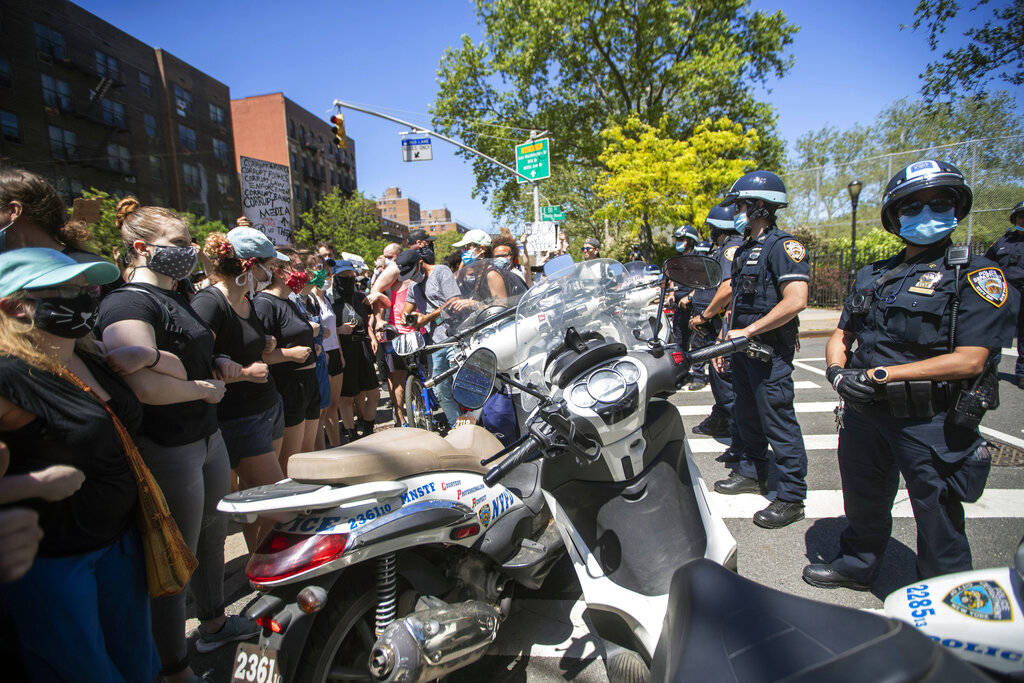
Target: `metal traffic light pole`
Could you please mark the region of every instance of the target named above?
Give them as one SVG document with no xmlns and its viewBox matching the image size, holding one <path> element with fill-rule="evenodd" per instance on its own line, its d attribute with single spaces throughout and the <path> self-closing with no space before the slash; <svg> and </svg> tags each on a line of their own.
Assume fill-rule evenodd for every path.
<svg viewBox="0 0 1024 683">
<path fill-rule="evenodd" d="M 539 211 L 539 198 L 543 197 L 545 202 L 550 206 L 550 201 L 540 193 L 537 182 L 521 174 L 515 169 L 475 149 L 455 140 L 407 121 L 367 108 L 335 99 L 333 105 L 336 109 L 346 108 L 382 118 L 408 127 L 414 131 L 434 136 L 482 158 L 510 172 L 522 180 L 532 184 L 534 195 L 534 218 L 535 222 L 540 220 Z M 533 138 L 533 134 L 537 131 L 531 131 L 531 141 Z"/>
</svg>

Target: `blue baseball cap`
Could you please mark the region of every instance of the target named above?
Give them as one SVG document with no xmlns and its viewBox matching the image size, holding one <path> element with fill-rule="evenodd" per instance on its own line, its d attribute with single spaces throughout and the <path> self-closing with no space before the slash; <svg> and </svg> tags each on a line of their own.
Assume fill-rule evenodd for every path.
<svg viewBox="0 0 1024 683">
<path fill-rule="evenodd" d="M 277 251 L 274 244 L 262 231 L 249 227 L 237 227 L 227 232 L 227 238 L 234 250 L 236 256 L 243 259 L 256 258 L 275 259 L 286 262 L 290 260 L 287 256 Z"/>
<path fill-rule="evenodd" d="M 0 256 L 0 296 L 8 296 L 16 292 L 27 289 L 39 289 L 58 286 L 81 275 L 85 276 L 90 285 L 103 285 L 117 280 L 121 273 L 116 265 L 108 261 L 97 261 L 81 263 L 58 251 L 46 248 L 21 248 L 3 252 Z"/>
<path fill-rule="evenodd" d="M 345 272 L 356 272 L 353 262 L 350 260 L 341 259 L 343 260 L 335 260 L 334 274 L 337 274 Z"/>
</svg>

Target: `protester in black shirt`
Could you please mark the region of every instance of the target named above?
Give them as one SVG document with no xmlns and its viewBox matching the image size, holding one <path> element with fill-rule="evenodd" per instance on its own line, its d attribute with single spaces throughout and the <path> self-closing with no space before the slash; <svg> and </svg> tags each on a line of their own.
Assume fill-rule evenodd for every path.
<svg viewBox="0 0 1024 683">
<path fill-rule="evenodd" d="M 26 248 L 0 253 L 0 432 L 10 451 L 9 477 L 60 467 L 79 469 L 84 476 L 67 496 L 40 485 L 29 503 L 36 511 L 44 534 L 34 566 L 20 580 L 0 585 L 0 602 L 16 626 L 22 665 L 34 680 L 152 680 L 160 668 L 152 636 L 145 566 L 135 522 L 137 483 L 111 415 L 115 415 L 130 433 L 137 433 L 142 421 L 142 408 L 132 391 L 95 353 L 95 345 L 84 339 L 94 304 L 86 289 L 115 280 L 118 269 L 109 262 L 80 263 L 52 249 Z"/>
<path fill-rule="evenodd" d="M 338 260 L 335 266 L 333 286 L 334 307 L 340 340 L 340 346 L 345 365 L 341 391 L 340 414 L 344 436 L 350 441 L 373 432 L 380 392 L 370 334 L 368 328 L 371 309 L 367 296 L 355 289 L 356 278 L 353 263 L 347 260 Z"/>
<path fill-rule="evenodd" d="M 292 454 L 314 450 L 316 428 L 320 414 L 320 395 L 316 373 L 316 361 L 313 349 L 315 337 L 315 330 L 297 303 L 289 298 L 290 294 L 301 292 L 308 281 L 308 275 L 292 268 L 290 261 L 274 259 L 266 262 L 264 269 L 271 277 L 269 283 L 253 300 L 254 308 L 267 333 L 275 338 L 277 348 L 265 357 L 271 368 L 271 374 L 283 401 L 285 425 L 283 441 L 279 457 L 282 471 L 287 472 L 287 460 Z"/>
<path fill-rule="evenodd" d="M 165 350 L 179 358 L 187 380 L 143 368 L 124 377 L 144 405 L 143 434 L 137 441 L 142 455 L 162 489 L 173 517 L 200 564 L 189 584 L 196 599 L 200 626 L 196 648 L 206 652 L 226 643 L 254 636 L 259 630 L 252 621 L 236 616 L 225 618 L 223 586 L 226 518 L 215 510 L 217 502 L 230 491 L 230 472 L 227 450 L 219 430 L 216 405 L 225 393 L 224 381 L 215 378 L 217 372 L 229 373 L 232 360 L 213 358 L 214 335 L 181 294 L 174 290 L 175 282 L 188 278 L 198 258 L 186 224 L 175 212 L 160 207 L 140 207 L 135 199 L 125 199 L 118 204 L 118 219 L 128 268 L 125 272 L 126 285 L 111 293 L 102 301 L 94 329 L 109 350 L 132 345 L 152 348 L 155 363 L 159 363 Z M 192 674 L 188 663 L 185 636 L 185 591 L 177 595 L 153 600 L 153 628 L 166 680 L 187 680 Z"/>
<path fill-rule="evenodd" d="M 278 459 L 284 432 L 284 415 L 282 401 L 262 359 L 264 353 L 273 350 L 277 341 L 266 333 L 251 304 L 248 282 L 249 271 L 256 265 L 247 228 L 239 232 L 213 233 L 206 238 L 204 249 L 215 283 L 198 292 L 191 302 L 193 308 L 215 334 L 214 354 L 232 360 L 222 366 L 222 377 L 227 384 L 225 396 L 217 407 L 220 428 L 227 448 L 232 468 L 239 477 L 240 488 L 249 488 L 277 482 L 284 478 Z M 255 550 L 262 532 L 269 523 L 261 520 L 245 526 L 244 532 L 250 551 Z"/>
</svg>

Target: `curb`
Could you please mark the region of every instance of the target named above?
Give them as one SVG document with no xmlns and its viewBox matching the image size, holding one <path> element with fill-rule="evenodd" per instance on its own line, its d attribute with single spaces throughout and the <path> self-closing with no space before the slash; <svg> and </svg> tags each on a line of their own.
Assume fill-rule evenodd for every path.
<svg viewBox="0 0 1024 683">
<path fill-rule="evenodd" d="M 808 338 L 816 338 L 831 337 L 834 331 L 835 330 L 807 330 L 799 333 L 799 338 L 803 339 Z"/>
</svg>

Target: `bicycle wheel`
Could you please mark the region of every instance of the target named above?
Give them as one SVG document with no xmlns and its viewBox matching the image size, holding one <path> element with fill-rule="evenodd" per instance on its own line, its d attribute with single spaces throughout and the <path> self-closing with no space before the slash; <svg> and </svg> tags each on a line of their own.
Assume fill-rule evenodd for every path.
<svg viewBox="0 0 1024 683">
<path fill-rule="evenodd" d="M 405 387 L 405 407 L 406 419 L 409 426 L 415 427 L 431 431 L 433 427 L 429 407 L 425 400 L 423 383 L 417 374 L 410 374 L 407 379 Z"/>
</svg>

